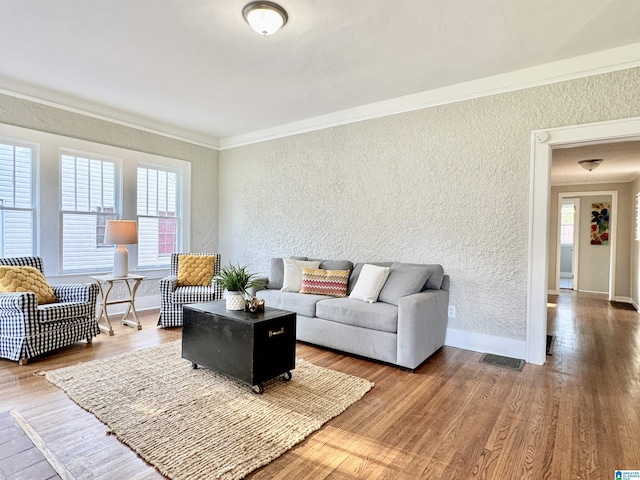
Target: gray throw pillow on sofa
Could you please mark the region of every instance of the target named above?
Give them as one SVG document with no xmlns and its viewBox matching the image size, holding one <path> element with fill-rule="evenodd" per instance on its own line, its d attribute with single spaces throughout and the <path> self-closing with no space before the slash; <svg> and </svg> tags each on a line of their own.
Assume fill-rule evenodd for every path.
<svg viewBox="0 0 640 480">
<path fill-rule="evenodd" d="M 389 276 L 380 293 L 378 300 L 382 302 L 391 304 L 398 305 L 399 299 L 405 296 L 420 292 L 423 288 L 429 277 L 433 273 L 429 267 L 425 266 L 412 265 L 395 262 L 391 267 Z"/>
<path fill-rule="evenodd" d="M 284 265 L 283 258 L 279 257 L 280 258 L 271 258 L 270 269 L 267 288 L 270 289 L 282 289 L 284 282 Z M 307 257 L 296 256 L 287 257 L 289 258 L 306 261 Z"/>
<path fill-rule="evenodd" d="M 353 263 L 348 260 L 323 260 L 320 265 L 319 269 L 330 270 L 347 270 L 351 272 L 353 268 Z"/>
<path fill-rule="evenodd" d="M 441 289 L 445 274 L 442 265 L 438 264 L 407 264 L 405 265 L 421 266 L 425 266 L 431 270 L 431 274 L 428 279 L 423 289 Z"/>
</svg>

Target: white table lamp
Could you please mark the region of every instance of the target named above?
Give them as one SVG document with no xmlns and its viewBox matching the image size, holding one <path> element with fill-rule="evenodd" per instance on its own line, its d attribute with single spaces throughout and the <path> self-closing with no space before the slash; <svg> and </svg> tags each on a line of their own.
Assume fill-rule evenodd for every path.
<svg viewBox="0 0 640 480">
<path fill-rule="evenodd" d="M 128 274 L 128 252 L 124 244 L 138 244 L 137 222 L 132 220 L 107 220 L 105 235 L 104 244 L 109 245 L 117 245 L 114 256 L 113 277 L 126 277 Z"/>
</svg>

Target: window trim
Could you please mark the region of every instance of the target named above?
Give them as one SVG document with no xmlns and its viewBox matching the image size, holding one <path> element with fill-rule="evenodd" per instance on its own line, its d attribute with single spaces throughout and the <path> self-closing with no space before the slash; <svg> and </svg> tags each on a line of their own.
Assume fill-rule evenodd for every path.
<svg viewBox="0 0 640 480">
<path fill-rule="evenodd" d="M 32 223 L 32 236 L 31 243 L 33 255 L 37 255 L 39 251 L 39 244 L 40 232 L 39 228 L 40 184 L 40 171 L 39 167 L 40 161 L 40 144 L 33 141 L 16 138 L 10 135 L 3 135 L 0 130 L 0 143 L 4 143 L 16 147 L 29 148 L 31 151 L 31 176 L 30 180 L 31 196 L 31 208 L 18 207 L 0 208 L 5 211 L 9 210 L 16 211 L 31 211 Z M 5 254 L 0 251 L 0 256 Z"/>
<path fill-rule="evenodd" d="M 185 196 L 183 191 L 184 177 L 184 171 L 173 167 L 145 162 L 139 162 L 136 167 L 136 187 L 137 185 L 137 173 L 139 168 L 152 169 L 158 171 L 163 171 L 176 174 L 176 223 L 177 225 L 176 252 L 184 251 L 182 249 L 184 234 L 184 210 L 183 205 L 185 201 Z M 167 258 L 167 263 L 160 265 L 141 266 L 138 260 L 140 256 L 136 255 L 136 268 L 141 271 L 146 271 L 150 269 L 165 268 L 170 268 L 170 254 Z M 175 218 L 173 217 L 165 217 L 149 215 L 140 215 L 137 211 L 137 197 L 136 199 L 136 219 L 139 223 L 139 217 L 154 218 Z"/>
<path fill-rule="evenodd" d="M 97 271 L 91 268 L 79 269 L 64 269 L 64 217 L 66 214 L 73 215 L 89 215 L 98 216 L 98 212 L 92 212 L 90 206 L 88 211 L 76 210 L 67 210 L 63 209 L 62 189 L 63 187 L 62 168 L 63 156 L 68 156 L 76 158 L 81 158 L 114 164 L 114 214 L 116 219 L 122 218 L 122 206 L 124 202 L 123 195 L 123 182 L 122 167 L 123 161 L 121 158 L 72 149 L 66 148 L 59 148 L 58 162 L 59 174 L 59 205 L 58 209 L 59 215 L 59 239 L 60 251 L 58 271 L 62 274 L 71 274 L 94 273 Z M 77 205 L 77 182 L 75 191 L 76 195 L 76 207 Z M 73 174 L 77 180 L 77 169 Z M 89 197 L 89 206 L 92 200 Z"/>
<path fill-rule="evenodd" d="M 115 158 L 122 158 L 123 192 L 135 191 L 136 171 L 139 162 L 174 168 L 182 170 L 182 248 L 190 250 L 191 199 L 191 162 L 183 160 L 79 139 L 0 123 L 0 137 L 39 146 L 35 168 L 36 222 L 34 230 L 35 235 L 34 254 L 43 257 L 47 278 L 54 282 L 58 279 L 66 281 L 91 281 L 87 273 L 61 273 L 62 246 L 59 237 L 61 218 L 59 214 L 60 208 L 60 191 L 59 153 L 60 149 L 80 151 Z M 136 218 L 136 199 L 125 200 L 122 205 L 122 218 Z M 169 268 L 157 268 L 144 271 L 146 275 L 164 276 Z M 131 259 L 136 248 L 134 244 L 127 248 Z M 132 273 L 137 269 L 133 261 L 129 268 Z"/>
</svg>

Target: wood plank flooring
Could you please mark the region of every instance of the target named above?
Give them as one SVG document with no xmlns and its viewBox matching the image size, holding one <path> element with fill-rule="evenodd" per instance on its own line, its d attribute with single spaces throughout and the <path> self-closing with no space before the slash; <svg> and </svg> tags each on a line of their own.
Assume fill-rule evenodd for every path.
<svg viewBox="0 0 640 480">
<path fill-rule="evenodd" d="M 2 412 L 0 416 L 0 479 L 5 480 L 57 480 L 61 478 L 34 443 L 9 412 Z"/>
<path fill-rule="evenodd" d="M 415 373 L 299 343 L 296 355 L 318 365 L 357 375 L 376 383 L 373 391 L 289 452 L 246 477 L 253 479 L 468 479 L 612 479 L 616 469 L 640 469 L 640 314 L 611 304 L 602 296 L 565 291 L 549 300 L 548 330 L 556 337 L 552 352 L 544 366 L 525 365 L 522 373 L 478 362 L 482 354 L 444 346 Z M 0 413 L 14 408 L 33 428 L 71 473 L 78 479 L 154 479 L 163 477 L 107 432 L 107 427 L 69 400 L 65 394 L 36 373 L 179 339 L 181 330 L 156 328 L 157 311 L 142 315 L 142 331 L 114 324 L 115 336 L 99 335 L 92 345 L 79 343 L 21 367 L 14 362 L 0 360 Z"/>
</svg>

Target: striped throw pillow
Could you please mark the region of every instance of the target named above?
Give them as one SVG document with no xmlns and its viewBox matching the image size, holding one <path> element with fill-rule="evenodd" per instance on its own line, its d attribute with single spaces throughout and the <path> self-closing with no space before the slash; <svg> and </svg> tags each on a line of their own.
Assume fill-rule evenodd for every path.
<svg viewBox="0 0 640 480">
<path fill-rule="evenodd" d="M 347 297 L 347 286 L 350 272 L 347 270 L 329 270 L 306 268 L 302 268 L 302 285 L 299 293 L 310 294 L 324 295 L 336 297 Z"/>
</svg>

